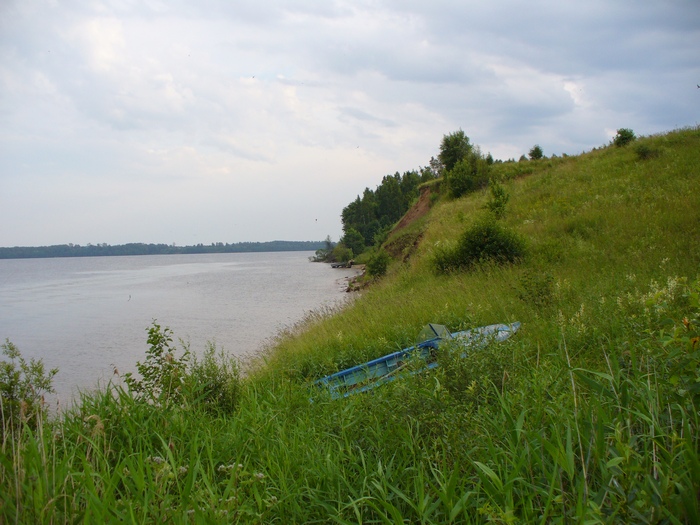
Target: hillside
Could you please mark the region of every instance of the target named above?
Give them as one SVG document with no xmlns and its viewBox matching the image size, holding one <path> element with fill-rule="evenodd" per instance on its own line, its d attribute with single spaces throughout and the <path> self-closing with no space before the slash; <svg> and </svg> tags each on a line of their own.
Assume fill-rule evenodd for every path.
<svg viewBox="0 0 700 525">
<path fill-rule="evenodd" d="M 117 400 L 110 394 L 87 396 L 81 407 L 36 435 L 23 433 L 24 447 L 13 448 L 3 442 L 2 486 L 12 487 L 1 503 L 6 522 L 85 520 L 194 523 L 227 522 L 338 523 L 700 523 L 700 274 L 700 129 L 688 129 L 640 139 L 622 148 L 609 146 L 576 156 L 494 165 L 492 174 L 510 196 L 499 226 L 524 240 L 525 254 L 514 263 L 483 262 L 445 274 L 436 270 L 436 259 L 459 244 L 463 233 L 488 215 L 489 189 L 451 200 L 435 185 L 422 196 L 389 236 L 383 248 L 392 256 L 387 273 L 353 298 L 341 311 L 313 311 L 303 323 L 281 334 L 242 379 L 224 357 L 189 372 L 199 387 L 185 381 L 176 393 L 163 389 L 146 404 L 122 389 Z M 367 393 L 335 401 L 311 384 L 317 378 L 410 345 L 426 322 L 442 323 L 454 331 L 493 323 L 521 321 L 522 329 L 508 341 L 462 356 L 453 348 L 440 353 L 438 369 L 396 381 Z M 171 370 L 179 355 L 175 352 L 149 372 Z M 149 341 L 173 348 L 159 337 Z M 164 385 L 156 373 L 153 386 Z"/>
</svg>

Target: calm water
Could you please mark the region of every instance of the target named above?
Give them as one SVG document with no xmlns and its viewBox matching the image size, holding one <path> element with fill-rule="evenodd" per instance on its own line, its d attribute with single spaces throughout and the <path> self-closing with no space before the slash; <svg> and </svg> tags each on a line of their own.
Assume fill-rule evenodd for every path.
<svg viewBox="0 0 700 525">
<path fill-rule="evenodd" d="M 332 269 L 326 264 L 310 263 L 306 252 L 216 254 L 0 260 L 0 340 L 8 338 L 17 345 L 25 358 L 42 358 L 48 368 L 60 368 L 53 382 L 62 405 L 68 404 L 76 389 L 88 389 L 111 377 L 115 367 L 122 373 L 135 370 L 135 362 L 145 358 L 147 330 L 153 319 L 173 330 L 175 337 L 189 341 L 194 352 L 201 352 L 211 340 L 231 354 L 242 357 L 253 355 L 280 330 L 297 322 L 309 311 L 337 304 L 345 299 L 346 279 L 356 271 Z"/>
</svg>

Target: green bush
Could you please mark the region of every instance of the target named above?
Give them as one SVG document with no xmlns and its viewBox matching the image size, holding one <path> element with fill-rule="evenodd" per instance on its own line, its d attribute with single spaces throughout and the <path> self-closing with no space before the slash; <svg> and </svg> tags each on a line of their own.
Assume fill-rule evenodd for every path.
<svg viewBox="0 0 700 525">
<path fill-rule="evenodd" d="M 636 145 L 635 152 L 640 160 L 646 160 L 657 157 L 662 153 L 659 149 L 650 147 L 649 145 L 642 143 Z"/>
<path fill-rule="evenodd" d="M 460 240 L 457 248 L 460 261 L 463 266 L 469 266 L 481 261 L 492 261 L 498 263 L 514 263 L 525 254 L 525 245 L 524 240 L 511 230 L 490 219 L 484 219 L 465 231 Z"/>
<path fill-rule="evenodd" d="M 350 261 L 353 257 L 353 251 L 340 241 L 334 248 L 331 254 L 330 261 L 337 262 L 346 262 Z"/>
<path fill-rule="evenodd" d="M 617 133 L 613 140 L 613 144 L 618 147 L 624 146 L 634 141 L 636 137 L 632 129 L 625 128 L 621 128 L 617 130 Z"/>
<path fill-rule="evenodd" d="M 172 346 L 172 332 L 168 327 L 163 328 L 154 320 L 151 327 L 147 329 L 148 333 L 147 343 L 151 346 L 146 353 L 146 362 L 137 362 L 136 367 L 141 379 L 136 379 L 132 373 L 125 374 L 124 380 L 134 397 L 164 407 L 181 401 L 183 394 L 183 388 L 190 355 L 189 351 L 186 347 L 182 356 L 178 358 Z"/>
<path fill-rule="evenodd" d="M 468 193 L 478 190 L 487 184 L 489 179 L 489 165 L 481 155 L 478 149 L 474 148 L 463 159 L 456 163 L 452 170 L 447 171 L 445 176 L 448 188 L 452 197 L 458 198 Z"/>
<path fill-rule="evenodd" d="M 229 413 L 234 411 L 238 403 L 240 395 L 240 368 L 237 361 L 224 353 L 223 348 L 218 350 L 213 343 L 209 343 L 203 357 L 199 359 L 194 355 L 187 377 L 187 394 L 195 404 L 202 406 L 207 411 L 214 414 L 221 412 Z"/>
<path fill-rule="evenodd" d="M 0 435 L 4 439 L 5 435 L 18 428 L 21 423 L 27 423 L 34 429 L 38 420 L 44 417 L 44 394 L 54 392 L 52 384 L 53 377 L 57 374 L 58 369 L 51 369 L 47 373 L 42 360 L 30 359 L 29 363 L 22 357 L 18 348 L 8 340 L 0 346 L 2 353 L 10 361 L 0 360 L 0 405 L 2 420 Z"/>
<path fill-rule="evenodd" d="M 444 246 L 436 248 L 433 255 L 433 264 L 436 270 L 441 273 L 473 267 L 476 263 L 489 262 L 498 264 L 515 263 L 525 255 L 525 242 L 518 234 L 496 222 L 493 218 L 488 217 L 479 221 L 463 232 L 455 246 Z"/>
<path fill-rule="evenodd" d="M 370 257 L 366 265 L 366 269 L 369 276 L 374 277 L 380 277 L 386 274 L 390 258 L 389 254 L 383 250 L 379 250 Z"/>
<path fill-rule="evenodd" d="M 239 366 L 236 360 L 228 356 L 221 350 L 217 353 L 216 345 L 209 343 L 203 357 L 199 359 L 191 354 L 187 346 L 183 346 L 183 354 L 178 358 L 172 343 L 172 330 L 167 327 L 163 328 L 154 320 L 148 331 L 148 343 L 151 347 L 147 350 L 145 362 L 137 362 L 136 368 L 142 379 L 136 379 L 132 373 L 126 373 L 124 379 L 132 396 L 139 401 L 144 401 L 162 407 L 170 407 L 178 405 L 200 406 L 210 413 L 233 411 L 238 401 L 240 390 L 240 379 Z"/>
<path fill-rule="evenodd" d="M 485 207 L 493 214 L 496 219 L 501 219 L 505 214 L 506 206 L 509 200 L 510 196 L 505 190 L 505 188 L 493 179 L 490 184 L 490 190 L 491 196 Z"/>
</svg>

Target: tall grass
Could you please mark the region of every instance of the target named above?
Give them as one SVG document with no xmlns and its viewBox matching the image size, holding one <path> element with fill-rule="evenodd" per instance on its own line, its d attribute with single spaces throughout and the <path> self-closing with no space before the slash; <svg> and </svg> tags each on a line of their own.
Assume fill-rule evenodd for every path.
<svg viewBox="0 0 700 525">
<path fill-rule="evenodd" d="M 391 264 L 386 276 L 341 310 L 314 312 L 300 325 L 284 332 L 244 377 L 217 373 L 221 369 L 200 363 L 198 377 L 228 393 L 220 403 L 202 402 L 212 391 L 189 382 L 177 401 L 162 406 L 117 385 L 84 396 L 70 411 L 4 435 L 0 451 L 0 521 L 4 523 L 142 522 L 150 523 L 699 523 L 700 443 L 699 439 L 700 321 L 698 174 L 700 133 L 693 129 L 636 140 L 659 153 L 641 158 L 632 148 L 605 148 L 576 157 L 527 163 L 529 172 L 500 177 L 511 196 L 502 222 L 528 239 L 528 256 L 515 266 L 479 265 L 466 272 L 436 275 L 429 260 L 435 246 L 453 240 L 482 214 L 487 192 L 437 203 L 424 219 L 422 239 L 411 257 Z M 335 401 L 318 393 L 310 384 L 318 377 L 408 346 L 426 321 L 445 324 L 454 330 L 516 319 L 524 324 L 515 337 L 462 358 L 460 349 L 444 348 L 437 370 L 388 384 L 365 395 Z"/>
</svg>

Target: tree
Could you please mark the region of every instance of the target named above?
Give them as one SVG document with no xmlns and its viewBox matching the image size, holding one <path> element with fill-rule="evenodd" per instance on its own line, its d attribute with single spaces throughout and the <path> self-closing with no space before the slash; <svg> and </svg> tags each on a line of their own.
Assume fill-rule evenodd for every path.
<svg viewBox="0 0 700 525">
<path fill-rule="evenodd" d="M 538 160 L 543 158 L 543 152 L 542 148 L 538 145 L 536 144 L 529 152 L 529 156 L 531 160 Z"/>
<path fill-rule="evenodd" d="M 399 220 L 405 211 L 403 208 L 403 202 L 400 181 L 401 177 L 398 172 L 394 175 L 388 175 L 383 178 L 382 183 L 376 190 L 377 207 L 377 212 L 381 225 L 392 224 Z"/>
<path fill-rule="evenodd" d="M 635 140 L 636 138 L 635 134 L 632 129 L 624 128 L 617 129 L 617 133 L 613 140 L 614 146 L 621 147 Z"/>
<path fill-rule="evenodd" d="M 468 137 L 461 129 L 448 135 L 444 135 L 440 148 L 440 152 L 438 157 L 443 166 L 446 171 L 452 170 L 457 163 L 468 155 L 472 148 Z"/>
<path fill-rule="evenodd" d="M 352 251 L 353 255 L 358 255 L 364 251 L 365 247 L 365 240 L 360 232 L 353 228 L 349 228 L 341 240 L 342 244 L 343 244 Z"/>
</svg>

